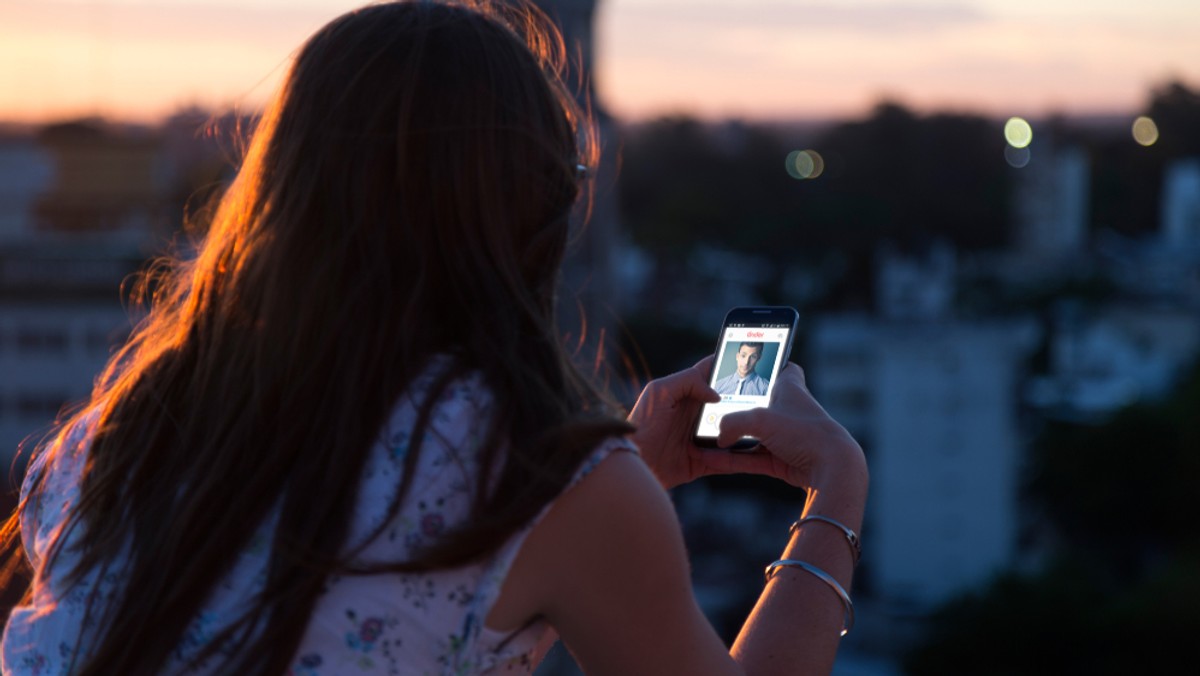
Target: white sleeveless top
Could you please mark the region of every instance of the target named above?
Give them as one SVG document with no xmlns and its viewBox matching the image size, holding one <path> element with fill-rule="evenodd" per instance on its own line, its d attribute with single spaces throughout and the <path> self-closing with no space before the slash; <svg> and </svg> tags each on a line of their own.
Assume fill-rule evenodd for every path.
<svg viewBox="0 0 1200 676">
<path fill-rule="evenodd" d="M 484 561 L 461 568 L 430 573 L 331 577 L 317 603 L 290 672 L 296 676 L 351 674 L 453 675 L 532 672 L 534 648 L 550 629 L 540 620 L 508 636 L 482 626 L 532 522 Z M 471 492 L 479 472 L 478 450 L 491 413 L 492 397 L 477 373 L 450 384 L 434 407 L 411 487 L 397 515 L 359 557 L 363 562 L 400 561 L 467 518 Z M 59 576 L 72 567 L 76 558 L 65 547 L 51 571 L 39 571 L 30 604 L 13 609 L 3 637 L 2 673 L 41 676 L 71 673 L 78 636 L 92 632 L 84 617 L 88 594 L 114 595 L 120 586 L 119 576 L 110 573 L 98 582 L 92 573 L 63 598 Z M 348 543 L 362 543 L 386 518 L 386 510 L 398 488 L 419 405 L 434 381 L 432 372 L 418 379 L 397 405 L 370 452 Z M 276 513 L 267 520 L 242 554 L 232 573 L 215 588 L 204 610 L 194 618 L 166 671 L 175 673 L 245 607 L 241 603 L 263 587 Z M 50 468 L 42 498 L 22 515 L 21 528 L 26 551 L 36 571 L 60 528 L 69 507 L 77 498 L 84 453 L 76 456 L 61 454 Z M 600 444 L 576 472 L 572 486 L 614 450 L 636 451 L 626 438 L 612 438 Z M 214 657 L 188 674 L 222 673 L 220 657 Z M 28 491 L 31 478 L 43 462 L 44 455 L 32 460 L 21 495 Z"/>
</svg>

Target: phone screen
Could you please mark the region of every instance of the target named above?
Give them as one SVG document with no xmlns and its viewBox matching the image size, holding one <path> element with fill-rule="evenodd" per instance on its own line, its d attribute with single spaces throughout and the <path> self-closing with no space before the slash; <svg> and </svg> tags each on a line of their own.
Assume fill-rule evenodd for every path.
<svg viewBox="0 0 1200 676">
<path fill-rule="evenodd" d="M 787 361 L 796 321 L 795 311 L 788 308 L 792 317 L 781 316 L 778 311 L 768 312 L 758 311 L 765 316 L 757 319 L 746 309 L 732 311 L 723 327 L 715 358 L 710 384 L 721 397 L 721 402 L 703 405 L 695 431 L 696 443 L 706 446 L 715 446 L 721 418 L 728 413 L 767 406 L 779 373 Z M 743 448 L 756 445 L 756 440 L 747 439 L 737 445 Z"/>
</svg>

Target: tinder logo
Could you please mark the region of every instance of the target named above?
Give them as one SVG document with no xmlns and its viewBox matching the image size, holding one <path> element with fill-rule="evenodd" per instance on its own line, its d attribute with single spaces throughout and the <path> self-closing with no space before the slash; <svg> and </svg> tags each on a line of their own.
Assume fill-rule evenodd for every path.
<svg viewBox="0 0 1200 676">
<path fill-rule="evenodd" d="M 748 339 L 749 338 L 761 338 L 765 336 L 765 333 L 761 331 L 748 331 L 746 335 Z"/>
</svg>

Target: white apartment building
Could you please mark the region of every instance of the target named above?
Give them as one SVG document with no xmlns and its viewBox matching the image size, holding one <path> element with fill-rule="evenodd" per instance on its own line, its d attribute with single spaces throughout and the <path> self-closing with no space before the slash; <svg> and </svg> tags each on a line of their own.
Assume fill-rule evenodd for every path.
<svg viewBox="0 0 1200 676">
<path fill-rule="evenodd" d="M 921 612 L 967 588 L 984 582 L 1015 561 L 1018 517 L 1018 472 L 1024 451 L 1018 430 L 1017 409 L 1024 361 L 1035 342 L 1037 331 L 1032 322 L 1008 321 L 991 322 L 886 320 L 856 315 L 820 317 L 814 324 L 807 359 L 812 390 L 828 411 L 861 441 L 870 459 L 872 483 L 864 532 L 866 581 L 876 598 L 900 610 Z"/>
<path fill-rule="evenodd" d="M 1033 158 L 1026 167 L 1016 170 L 1014 212 L 1017 250 L 1024 256 L 1041 259 L 1076 255 L 1083 252 L 1088 240 L 1088 217 L 1087 208 L 1090 190 L 1090 169 L 1088 157 L 1080 147 L 1057 145 L 1051 137 L 1035 143 L 1031 148 Z"/>
</svg>

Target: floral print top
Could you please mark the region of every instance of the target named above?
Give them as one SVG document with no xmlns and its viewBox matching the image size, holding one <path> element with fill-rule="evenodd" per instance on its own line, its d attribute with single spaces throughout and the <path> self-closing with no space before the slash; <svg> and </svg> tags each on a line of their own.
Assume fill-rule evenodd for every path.
<svg viewBox="0 0 1200 676">
<path fill-rule="evenodd" d="M 540 620 L 507 635 L 483 625 L 511 565 L 532 524 L 528 525 L 484 561 L 461 568 L 424 573 L 332 576 L 318 600 L 289 673 L 298 676 L 345 674 L 461 675 L 533 672 L 535 647 L 552 630 Z M 48 572 L 38 566 L 60 529 L 69 506 L 76 500 L 85 453 L 56 457 L 40 500 L 23 514 L 21 527 L 27 553 L 38 574 L 30 603 L 13 609 L 3 637 L 3 673 L 37 676 L 68 674 L 80 663 L 77 646 L 85 646 L 94 628 L 84 612 L 89 594 L 105 599 L 115 598 L 120 588 L 119 566 L 89 575 L 64 597 L 56 576 L 72 567 L 74 557 L 67 546 Z M 408 559 L 415 551 L 467 518 L 471 491 L 480 470 L 477 456 L 493 399 L 477 373 L 453 382 L 441 395 L 424 436 L 412 486 L 399 511 L 360 554 L 361 563 Z M 363 543 L 387 518 L 386 509 L 398 489 L 419 406 L 434 382 L 434 369 L 417 380 L 395 408 L 368 457 L 348 545 Z M 243 608 L 242 603 L 263 587 L 274 515 L 263 524 L 230 573 L 213 592 L 205 608 L 194 619 L 169 664 L 168 673 L 184 672 L 186 663 Z M 614 450 L 636 451 L 626 439 L 614 438 L 601 443 L 579 468 L 570 484 L 576 483 Z M 195 674 L 222 673 L 219 655 L 184 673 Z M 26 477 L 32 477 L 45 455 L 35 458 Z"/>
</svg>

